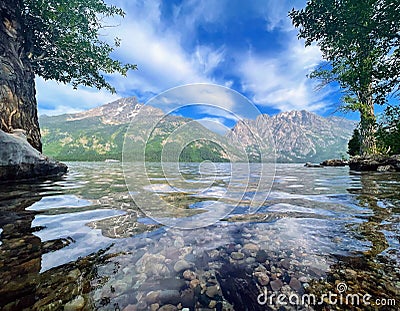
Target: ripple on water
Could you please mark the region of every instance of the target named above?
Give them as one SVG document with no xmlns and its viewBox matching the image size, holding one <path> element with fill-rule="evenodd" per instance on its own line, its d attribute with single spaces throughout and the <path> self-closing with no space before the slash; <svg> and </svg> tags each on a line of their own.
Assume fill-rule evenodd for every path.
<svg viewBox="0 0 400 311">
<path fill-rule="evenodd" d="M 10 229 L 15 221 L 15 216 L 28 215 L 25 226 L 36 230 L 27 230 L 26 245 L 34 234 L 43 242 L 69 237 L 73 242 L 60 249 L 40 255 L 41 272 L 68 262 L 74 263 L 77 259 L 116 243 L 109 252 L 117 256 L 95 271 L 103 273 L 94 294 L 89 294 L 101 309 L 104 296 L 111 300 L 109 307 L 120 301 L 121 310 L 129 304 L 142 303 L 147 291 L 154 288 L 165 290 L 172 284 L 183 284 L 182 273 L 174 274 L 176 261 L 188 261 L 192 272 L 198 273 L 199 282 L 203 282 L 201 273 L 221 270 L 228 263 L 234 267 L 245 267 L 251 276 L 255 266 L 286 284 L 281 288 L 286 290 L 290 283 L 288 277 L 297 274 L 305 276 L 303 280 L 326 278 L 326 273 L 343 275 L 334 266 L 340 258 L 348 258 L 347 262 L 363 262 L 363 266 L 351 267 L 358 276 L 368 274 L 368 282 L 360 281 L 358 285 L 370 289 L 365 284 L 385 276 L 383 272 L 388 273 L 391 279 L 378 284 L 384 288 L 392 286 L 397 275 L 386 272 L 399 265 L 400 233 L 399 203 L 400 179 L 398 175 L 360 174 L 349 173 L 348 169 L 307 170 L 300 165 L 277 165 L 278 173 L 270 196 L 257 214 L 251 214 L 247 200 L 235 208 L 231 216 L 244 216 L 233 220 L 218 222 L 204 228 L 183 231 L 165 227 L 157 227 L 152 231 L 135 231 L 138 226 L 155 226 L 154 220 L 137 212 L 127 204 L 129 192 L 124 186 L 122 171 L 120 165 L 97 163 L 71 163 L 69 173 L 62 181 L 42 183 L 35 192 L 30 184 L 1 194 L 4 206 L 27 206 L 26 210 L 16 209 L 9 213 L 7 209 L 2 209 L 2 220 Z M 203 193 L 201 198 L 193 194 L 199 186 L 198 165 L 186 164 L 184 168 L 187 185 L 198 185 L 182 194 L 188 207 L 204 211 L 199 215 L 185 218 L 190 225 L 216 215 L 222 217 L 224 213 L 234 208 L 228 199 L 222 203 L 221 197 L 228 184 L 214 184 Z M 160 167 L 152 167 L 154 187 L 144 189 L 138 186 L 137 191 L 179 198 L 175 188 L 161 181 Z M 127 224 L 134 234 L 130 235 L 106 235 L 103 230 L 90 224 L 100 222 L 116 231 L 125 229 Z M 244 196 L 248 201 L 254 195 L 255 187 L 251 183 Z M 228 175 L 222 164 L 218 173 L 219 179 Z M 241 178 L 232 189 L 238 192 L 243 187 Z M 55 286 L 53 292 L 61 292 L 68 289 Z M 181 180 L 182 176 L 178 173 L 169 180 Z M 130 214 L 130 222 L 124 223 L 126 214 Z M 169 275 L 148 275 L 149 271 Z M 228 273 L 230 285 L 236 280 Z M 179 217 L 175 211 L 170 217 Z M 0 228 L 0 237 L 6 233 Z M 21 241 L 19 236 L 15 241 L 16 245 Z M 47 276 L 52 279 L 52 269 Z M 17 199 L 21 193 L 24 199 Z"/>
<path fill-rule="evenodd" d="M 83 207 L 92 205 L 92 202 L 88 200 L 80 198 L 75 195 L 56 195 L 54 196 L 44 197 L 39 201 L 30 206 L 26 210 L 38 211 L 49 210 L 59 208 L 72 208 Z"/>
<path fill-rule="evenodd" d="M 123 211 L 108 209 L 93 210 L 80 212 L 51 215 L 36 215 L 32 223 L 32 227 L 40 227 L 44 229 L 33 233 L 40 238 L 42 242 L 64 238 L 69 238 L 73 240 L 73 243 L 55 252 L 47 253 L 42 256 L 42 263 L 41 272 L 45 271 L 53 267 L 75 260 L 79 257 L 87 256 L 101 248 L 104 248 L 112 242 L 112 239 L 103 236 L 101 230 L 89 228 L 86 223 L 125 214 Z"/>
</svg>

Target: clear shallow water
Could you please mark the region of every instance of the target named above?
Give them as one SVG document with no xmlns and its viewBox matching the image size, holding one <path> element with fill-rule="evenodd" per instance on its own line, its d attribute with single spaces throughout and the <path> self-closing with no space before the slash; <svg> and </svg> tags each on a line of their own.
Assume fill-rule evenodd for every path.
<svg viewBox="0 0 400 311">
<path fill-rule="evenodd" d="M 128 191 L 120 163 L 69 163 L 70 173 L 58 180 L 26 184 L 0 185 L 0 308 L 7 310 L 39 309 L 62 310 L 68 303 L 76 309 L 123 310 L 149 310 L 156 307 L 173 309 L 172 305 L 190 308 L 194 306 L 241 310 L 278 310 L 279 304 L 259 305 L 256 299 L 265 282 L 260 282 L 260 278 L 267 276 L 269 280 L 265 286 L 267 290 L 287 294 L 314 293 L 318 295 L 335 290 L 338 283 L 345 283 L 351 293 L 371 294 L 374 298 L 395 299 L 399 305 L 400 223 L 400 174 L 349 172 L 348 168 L 305 168 L 301 165 L 278 164 L 275 170 L 267 170 L 268 178 L 273 178 L 273 185 L 258 188 L 257 164 L 253 166 L 250 177 L 243 168 L 231 181 L 229 164 L 217 164 L 212 167 L 184 164 L 180 166 L 181 175 L 170 169 L 167 184 L 159 165 L 149 165 L 150 186 L 130 184 Z M 223 219 L 203 228 L 184 230 L 158 225 L 148 213 L 170 223 L 185 220 L 189 223 L 223 217 Z M 249 213 L 249 203 L 258 189 L 258 197 L 268 198 L 255 213 Z M 129 193 L 149 198 L 144 215 L 131 198 Z M 309 308 L 352 309 L 349 305 L 324 304 Z M 169 203 L 170 207 L 159 211 L 153 199 Z M 206 293 L 217 282 L 218 293 Z M 393 306 L 384 306 L 383 310 L 398 310 Z M 293 310 L 307 308 L 303 306 L 290 306 Z M 195 276 L 189 277 L 185 270 L 191 270 Z M 369 306 L 358 306 L 362 309 L 373 308 Z"/>
</svg>

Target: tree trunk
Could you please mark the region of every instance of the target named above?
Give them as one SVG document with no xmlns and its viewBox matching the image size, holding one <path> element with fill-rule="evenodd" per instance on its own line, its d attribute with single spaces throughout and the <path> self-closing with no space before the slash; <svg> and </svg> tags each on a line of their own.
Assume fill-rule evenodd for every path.
<svg viewBox="0 0 400 311">
<path fill-rule="evenodd" d="M 368 88 L 368 91 L 359 95 L 359 99 L 361 103 L 360 114 L 360 155 L 365 156 L 372 155 L 377 153 L 376 140 L 375 134 L 376 130 L 376 119 L 374 111 L 374 105 L 372 93 L 372 87 L 371 84 Z"/>
<path fill-rule="evenodd" d="M 25 129 L 29 144 L 41 152 L 42 146 L 40 139 L 40 133 L 37 112 L 37 104 L 35 95 L 35 76 L 26 52 L 26 47 L 29 42 L 25 42 L 23 24 L 21 14 L 22 0 L 2 0 L 0 3 L 0 129 L 6 132 L 11 132 L 16 129 Z"/>
</svg>

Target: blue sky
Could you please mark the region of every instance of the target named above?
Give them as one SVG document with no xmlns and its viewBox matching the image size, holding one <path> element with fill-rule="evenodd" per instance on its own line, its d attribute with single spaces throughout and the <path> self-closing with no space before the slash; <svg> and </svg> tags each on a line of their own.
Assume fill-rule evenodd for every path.
<svg viewBox="0 0 400 311">
<path fill-rule="evenodd" d="M 121 7 L 126 13 L 125 18 L 112 21 L 118 27 L 112 27 L 102 31 L 102 35 L 106 41 L 117 35 L 122 41 L 121 46 L 112 55 L 122 61 L 138 64 L 138 70 L 129 72 L 128 77 L 113 75 L 106 77 L 117 89 L 117 94 L 111 94 L 106 91 L 81 87 L 74 91 L 71 86 L 36 78 L 39 114 L 53 115 L 76 112 L 89 109 L 125 96 L 136 96 L 143 103 L 160 93 L 177 86 L 193 83 L 211 83 L 231 88 L 245 96 L 256 105 L 260 112 L 272 114 L 282 111 L 299 110 L 303 109 L 327 116 L 331 115 L 338 108 L 340 95 L 334 85 L 315 92 L 317 81 L 310 80 L 305 76 L 322 60 L 318 46 L 305 47 L 302 41 L 297 40 L 297 33 L 287 16 L 289 10 L 294 7 L 298 9 L 305 6 L 305 1 L 266 0 L 260 1 L 222 0 L 184 1 L 107 0 L 108 3 Z M 210 116 L 202 115 L 204 119 Z"/>
</svg>

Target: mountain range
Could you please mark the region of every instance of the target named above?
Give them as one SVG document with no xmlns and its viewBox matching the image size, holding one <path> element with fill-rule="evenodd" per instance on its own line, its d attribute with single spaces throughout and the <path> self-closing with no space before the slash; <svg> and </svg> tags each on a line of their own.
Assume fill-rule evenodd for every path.
<svg viewBox="0 0 400 311">
<path fill-rule="evenodd" d="M 207 160 L 220 162 L 229 161 L 242 161 L 246 156 L 236 146 L 239 140 L 251 161 L 259 161 L 261 151 L 265 151 L 270 155 L 272 146 L 275 144 L 277 162 L 319 162 L 326 159 L 340 157 L 346 154 L 348 141 L 355 127 L 355 122 L 343 118 L 331 117 L 326 118 L 307 111 L 296 111 L 284 112 L 271 116 L 264 114 L 259 116 L 254 120 L 240 120 L 225 136 L 215 133 L 189 118 L 171 115 L 164 116 L 164 112 L 157 108 L 140 104 L 135 97 L 128 97 L 84 112 L 54 116 L 39 116 L 44 153 L 53 158 L 64 161 L 96 161 L 108 159 L 122 160 L 122 152 L 125 135 L 133 142 L 142 142 L 146 136 L 145 158 L 150 161 L 159 161 L 163 150 L 183 150 L 178 156 L 179 161 L 196 162 Z M 178 135 L 176 131 L 190 122 L 184 135 Z M 161 120 L 149 133 L 149 124 L 155 119 Z M 190 141 L 191 137 L 207 137 L 186 144 L 185 140 Z M 175 153 L 172 158 L 163 160 L 177 160 Z"/>
</svg>

